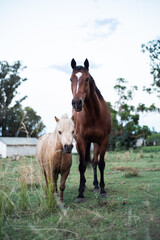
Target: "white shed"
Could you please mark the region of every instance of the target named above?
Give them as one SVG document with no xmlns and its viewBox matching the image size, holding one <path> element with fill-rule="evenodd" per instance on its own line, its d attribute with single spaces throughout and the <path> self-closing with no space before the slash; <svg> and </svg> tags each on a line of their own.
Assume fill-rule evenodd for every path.
<svg viewBox="0 0 160 240">
<path fill-rule="evenodd" d="M 138 139 L 137 139 L 136 143 L 136 147 L 139 147 L 146 146 L 146 140 L 142 137 Z"/>
<path fill-rule="evenodd" d="M 0 155 L 2 158 L 11 157 L 16 155 L 23 156 L 31 156 L 36 154 L 36 147 L 38 139 L 37 138 L 33 138 L 15 137 L 0 137 Z"/>
</svg>

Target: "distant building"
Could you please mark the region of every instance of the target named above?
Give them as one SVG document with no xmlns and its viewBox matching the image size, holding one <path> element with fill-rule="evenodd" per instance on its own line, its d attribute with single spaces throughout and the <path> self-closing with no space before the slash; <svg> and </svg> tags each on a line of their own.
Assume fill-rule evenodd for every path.
<svg viewBox="0 0 160 240">
<path fill-rule="evenodd" d="M 15 137 L 0 137 L 0 157 L 4 158 L 8 157 L 19 156 L 31 156 L 36 154 L 36 147 L 38 139 L 37 138 L 33 138 Z"/>
<path fill-rule="evenodd" d="M 146 140 L 142 137 L 138 139 L 137 139 L 136 143 L 136 147 L 141 147 L 146 145 Z"/>
</svg>

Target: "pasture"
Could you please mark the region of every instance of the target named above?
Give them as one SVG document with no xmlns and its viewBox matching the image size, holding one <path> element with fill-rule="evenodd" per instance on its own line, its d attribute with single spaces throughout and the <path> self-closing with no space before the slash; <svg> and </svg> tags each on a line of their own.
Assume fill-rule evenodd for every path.
<svg viewBox="0 0 160 240">
<path fill-rule="evenodd" d="M 24 239 L 46 240 L 52 239 L 56 240 L 67 239 L 78 239 L 85 240 L 90 239 L 107 240 L 139 240 L 143 239 L 148 240 L 160 240 L 160 151 L 146 153 L 141 151 L 136 153 L 132 151 L 128 152 L 113 152 L 106 153 L 105 158 L 106 165 L 105 172 L 105 187 L 108 194 L 108 198 L 100 198 L 99 194 L 93 191 L 93 170 L 89 166 L 86 171 L 86 189 L 84 194 L 86 199 L 85 203 L 78 203 L 75 201 L 78 194 L 79 178 L 78 163 L 78 155 L 73 155 L 73 162 L 70 174 L 68 177 L 64 194 L 64 206 L 56 207 L 57 201 L 51 201 L 48 195 L 46 198 L 44 180 L 37 162 L 34 158 L 22 158 L 16 161 L 9 159 L 0 159 L 0 239 Z"/>
</svg>

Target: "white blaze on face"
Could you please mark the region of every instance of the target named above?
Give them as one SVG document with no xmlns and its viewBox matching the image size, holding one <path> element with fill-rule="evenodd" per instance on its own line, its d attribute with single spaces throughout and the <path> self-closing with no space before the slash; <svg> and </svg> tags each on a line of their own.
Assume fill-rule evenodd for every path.
<svg viewBox="0 0 160 240">
<path fill-rule="evenodd" d="M 79 80 L 82 75 L 82 74 L 83 73 L 79 72 L 74 75 L 76 75 L 78 79 L 77 84 L 76 93 L 78 93 L 79 85 Z"/>
</svg>

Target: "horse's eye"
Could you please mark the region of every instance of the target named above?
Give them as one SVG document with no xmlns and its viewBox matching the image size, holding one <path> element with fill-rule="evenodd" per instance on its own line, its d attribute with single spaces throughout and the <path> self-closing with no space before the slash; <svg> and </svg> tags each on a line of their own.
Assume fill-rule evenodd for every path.
<svg viewBox="0 0 160 240">
<path fill-rule="evenodd" d="M 74 130 L 73 129 L 72 134 L 74 134 Z"/>
<path fill-rule="evenodd" d="M 61 135 L 63 133 L 60 131 L 57 132 Z"/>
<path fill-rule="evenodd" d="M 89 80 L 89 78 L 87 78 L 86 81 L 87 83 Z"/>
</svg>

